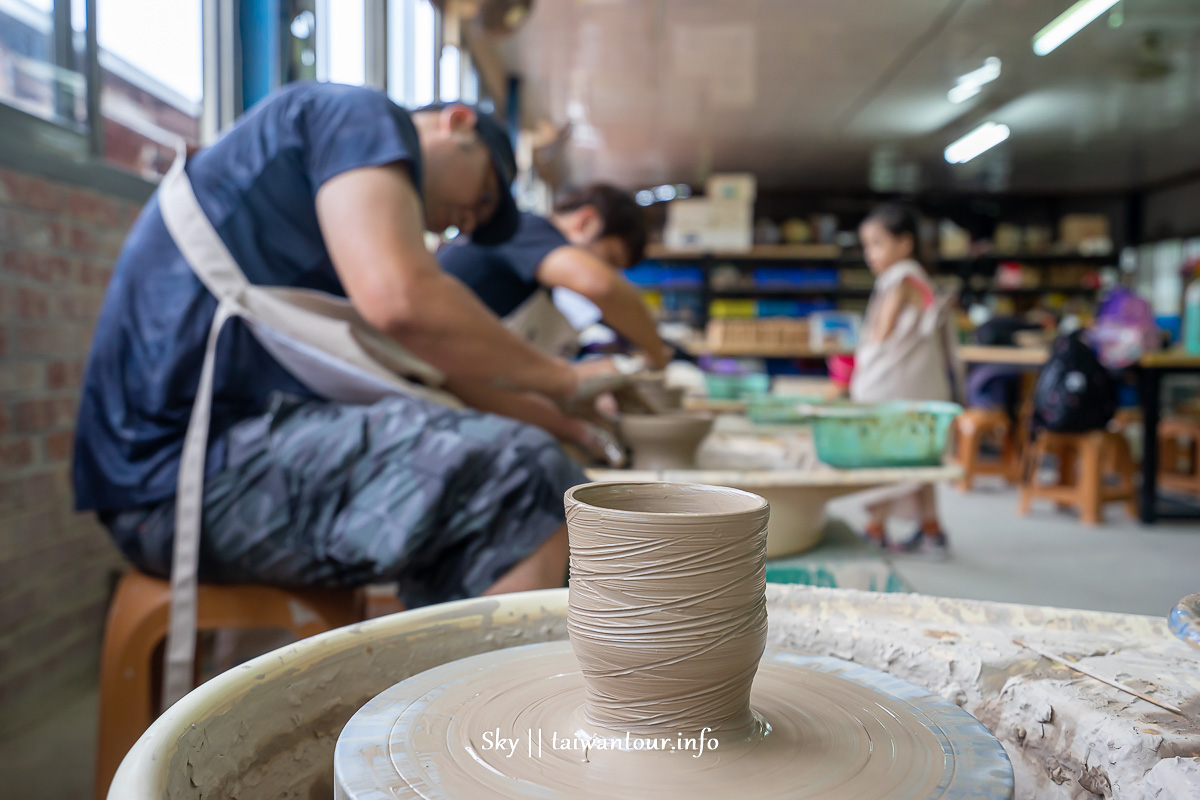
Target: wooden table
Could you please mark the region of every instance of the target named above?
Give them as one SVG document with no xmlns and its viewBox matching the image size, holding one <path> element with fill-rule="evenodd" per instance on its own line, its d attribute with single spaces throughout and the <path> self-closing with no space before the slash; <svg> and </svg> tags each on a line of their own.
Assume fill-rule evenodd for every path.
<svg viewBox="0 0 1200 800">
<path fill-rule="evenodd" d="M 1154 524 L 1160 519 L 1200 519 L 1200 509 L 1192 507 L 1161 508 L 1157 490 L 1158 464 L 1158 428 L 1161 416 L 1160 395 L 1162 377 L 1167 374 L 1194 373 L 1200 372 L 1200 356 L 1188 355 L 1179 350 L 1149 352 L 1130 368 L 1138 379 L 1139 403 L 1143 417 L 1143 439 L 1142 478 L 1140 491 L 1139 516 L 1143 524 Z M 1049 359 L 1049 348 L 964 346 L 959 349 L 960 358 L 966 363 L 1007 365 L 1027 368 L 1040 367 Z"/>
<path fill-rule="evenodd" d="M 959 359 L 967 364 L 988 364 L 1027 367 L 1039 367 L 1045 364 L 1049 357 L 1049 347 L 984 346 L 976 345 L 963 345 L 958 348 Z"/>
</svg>

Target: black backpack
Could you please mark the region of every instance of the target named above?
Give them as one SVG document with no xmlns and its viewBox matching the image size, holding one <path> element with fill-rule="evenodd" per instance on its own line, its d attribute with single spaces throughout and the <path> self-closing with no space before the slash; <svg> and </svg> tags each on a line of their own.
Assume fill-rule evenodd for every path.
<svg viewBox="0 0 1200 800">
<path fill-rule="evenodd" d="M 1034 392 L 1033 428 L 1064 433 L 1075 433 L 1104 429 L 1114 416 L 1117 406 L 1117 388 L 1113 377 L 1100 363 L 1095 353 L 1083 339 L 1080 330 L 1056 339 L 1052 346 L 1049 360 L 1038 377 Z"/>
</svg>

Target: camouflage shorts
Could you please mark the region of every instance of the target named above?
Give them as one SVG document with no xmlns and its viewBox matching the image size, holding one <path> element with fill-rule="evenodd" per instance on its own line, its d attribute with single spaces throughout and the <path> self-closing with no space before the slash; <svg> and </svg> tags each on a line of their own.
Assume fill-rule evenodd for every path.
<svg viewBox="0 0 1200 800">
<path fill-rule="evenodd" d="M 200 580 L 318 586 L 351 586 L 398 581 L 402 599 L 412 607 L 478 595 L 550 537 L 564 522 L 563 493 L 587 478 L 546 432 L 511 420 L 470 410 L 454 410 L 409 397 L 391 397 L 368 407 L 278 398 L 267 414 L 239 423 L 228 434 L 226 466 L 206 482 L 200 560 Z M 173 498 L 158 505 L 121 512 L 106 521 L 119 547 L 142 570 L 165 577 L 170 572 L 175 506 Z"/>
</svg>

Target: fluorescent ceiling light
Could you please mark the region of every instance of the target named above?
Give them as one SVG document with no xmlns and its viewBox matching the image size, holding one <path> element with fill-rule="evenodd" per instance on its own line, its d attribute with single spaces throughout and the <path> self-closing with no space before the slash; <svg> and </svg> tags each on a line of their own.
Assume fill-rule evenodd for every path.
<svg viewBox="0 0 1200 800">
<path fill-rule="evenodd" d="M 1080 0 L 1039 32 L 1033 39 L 1033 51 L 1040 56 L 1047 55 L 1116 4 L 1120 0 Z"/>
<path fill-rule="evenodd" d="M 955 87 L 948 92 L 948 99 L 954 104 L 960 103 L 978 94 L 983 86 L 998 79 L 1001 73 L 1001 62 L 999 58 L 989 57 L 985 61 L 983 66 L 958 78 Z"/>
<path fill-rule="evenodd" d="M 966 163 L 1009 138 L 1010 130 L 1008 126 L 992 122 L 987 122 L 953 143 L 946 148 L 944 153 L 946 161 L 951 164 Z"/>
</svg>

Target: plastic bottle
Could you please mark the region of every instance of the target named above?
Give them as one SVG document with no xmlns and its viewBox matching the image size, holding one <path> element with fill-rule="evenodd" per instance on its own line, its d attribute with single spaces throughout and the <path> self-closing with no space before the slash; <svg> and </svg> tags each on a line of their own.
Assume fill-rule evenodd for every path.
<svg viewBox="0 0 1200 800">
<path fill-rule="evenodd" d="M 1184 293 L 1184 322 L 1183 326 L 1184 350 L 1190 355 L 1200 355 L 1200 274 L 1198 274 L 1187 287 Z"/>
</svg>

